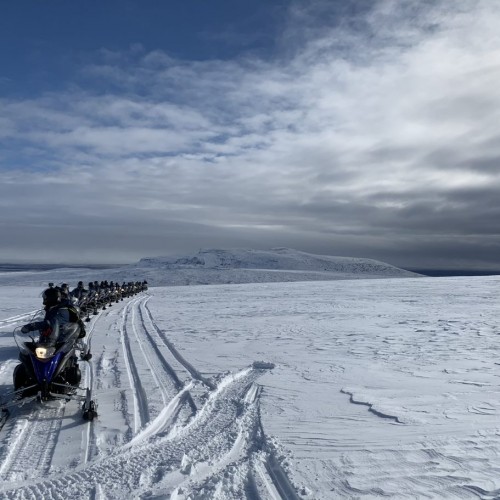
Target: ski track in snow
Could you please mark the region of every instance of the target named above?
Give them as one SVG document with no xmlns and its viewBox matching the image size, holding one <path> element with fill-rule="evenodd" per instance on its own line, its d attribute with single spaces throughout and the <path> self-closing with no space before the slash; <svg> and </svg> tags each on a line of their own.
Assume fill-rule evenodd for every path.
<svg viewBox="0 0 500 500">
<path fill-rule="evenodd" d="M 179 353 L 167 336 L 156 324 L 147 304 L 149 296 L 139 296 L 112 310 L 101 313 L 88 328 L 86 340 L 89 344 L 97 332 L 112 324 L 117 328 L 114 355 L 93 352 L 94 358 L 88 363 L 82 363 L 82 380 L 86 385 L 107 391 L 120 389 L 123 416 L 126 422 L 130 399 L 133 407 L 133 433 L 111 452 L 101 451 L 95 427 L 104 423 L 105 415 L 89 423 L 75 421 L 80 417 L 78 403 L 50 402 L 41 407 L 32 402 L 13 412 L 2 432 L 0 444 L 0 471 L 3 481 L 0 487 L 0 497 L 8 499 L 117 498 L 145 495 L 167 495 L 179 499 L 228 498 L 249 498 L 255 500 L 269 498 L 299 498 L 266 440 L 260 417 L 260 387 L 255 381 L 266 371 L 252 366 L 234 374 L 219 375 L 217 383 L 205 377 Z M 80 441 L 79 449 L 66 467 L 51 463 L 59 442 L 74 439 Z M 124 392 L 120 385 L 120 363 L 126 368 L 129 390 Z M 21 321 L 26 317 L 20 314 L 12 323 Z M 26 463 L 30 463 L 30 474 L 26 474 Z M 144 361 L 135 363 L 139 355 Z M 99 389 L 94 396 L 99 400 Z M 121 352 L 122 362 L 117 356 Z"/>
</svg>

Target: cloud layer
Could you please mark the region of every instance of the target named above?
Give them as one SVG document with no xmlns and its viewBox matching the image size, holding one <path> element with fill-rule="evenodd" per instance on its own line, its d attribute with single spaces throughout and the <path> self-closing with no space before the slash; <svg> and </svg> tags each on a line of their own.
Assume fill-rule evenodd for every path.
<svg viewBox="0 0 500 500">
<path fill-rule="evenodd" d="M 211 246 L 289 246 L 320 253 L 378 258 L 401 266 L 500 266 L 500 167 L 500 37 L 498 27 L 500 8 L 493 2 L 477 0 L 448 3 L 379 1 L 363 11 L 332 12 L 328 2 L 312 3 L 306 10 L 292 3 L 282 35 L 266 59 L 248 55 L 230 60 L 182 61 L 162 51 L 146 52 L 139 44 L 121 52 L 99 49 L 93 61 L 80 66 L 65 90 L 24 99 L 0 99 L 0 207 L 0 223 L 7 243 L 2 250 L 4 259 L 41 257 L 48 260 L 92 260 L 114 262 Z M 55 259 L 58 248 L 66 253 Z"/>
</svg>

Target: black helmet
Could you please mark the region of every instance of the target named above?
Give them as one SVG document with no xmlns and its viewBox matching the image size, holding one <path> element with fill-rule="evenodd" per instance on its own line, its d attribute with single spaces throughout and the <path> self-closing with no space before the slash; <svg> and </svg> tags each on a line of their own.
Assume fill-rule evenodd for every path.
<svg viewBox="0 0 500 500">
<path fill-rule="evenodd" d="M 52 306 L 58 304 L 61 300 L 62 297 L 61 292 L 59 288 L 49 288 L 44 291 L 42 296 L 43 298 L 43 304 L 48 306 Z"/>
</svg>

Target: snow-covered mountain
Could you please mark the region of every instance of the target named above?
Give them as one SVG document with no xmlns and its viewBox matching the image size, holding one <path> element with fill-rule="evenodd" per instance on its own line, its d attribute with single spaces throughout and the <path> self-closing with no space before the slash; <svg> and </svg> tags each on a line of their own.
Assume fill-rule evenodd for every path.
<svg viewBox="0 0 500 500">
<path fill-rule="evenodd" d="M 176 285 L 280 282 L 337 280 L 342 279 L 413 277 L 419 275 L 376 260 L 344 257 L 317 255 L 286 248 L 277 248 L 269 250 L 237 249 L 204 249 L 193 255 L 183 256 L 146 258 L 128 268 L 136 276 L 145 276 L 149 283 L 157 286 Z M 117 269 L 118 273 L 124 272 Z"/>
<path fill-rule="evenodd" d="M 286 248 L 277 248 L 269 250 L 237 249 L 204 249 L 193 255 L 166 257 L 145 258 L 128 267 L 127 271 L 137 276 L 146 276 L 150 284 L 159 286 L 172 285 L 246 283 L 340 280 L 341 279 L 415 277 L 419 275 L 376 260 L 344 257 L 317 255 Z M 125 271 L 121 269 L 116 273 L 120 274 Z"/>
<path fill-rule="evenodd" d="M 201 250 L 193 256 L 145 258 L 138 263 L 138 267 L 149 267 L 180 270 L 178 269 L 245 269 L 283 271 L 307 271 L 340 273 L 356 275 L 360 274 L 379 275 L 384 275 L 388 277 L 401 276 L 408 277 L 411 273 L 379 261 L 368 259 L 317 255 L 287 248 L 276 248 L 269 250 L 233 249 L 209 249 Z"/>
<path fill-rule="evenodd" d="M 146 280 L 153 286 L 282 282 L 343 280 L 350 279 L 397 278 L 419 277 L 419 275 L 376 260 L 356 258 L 317 255 L 286 248 L 277 248 L 269 250 L 237 249 L 212 249 L 200 250 L 197 254 L 166 257 L 143 258 L 137 263 L 117 268 L 96 270 L 67 268 L 33 273 L 22 272 L 16 273 L 0 273 L 0 285 L 13 284 L 44 285 L 50 280 L 57 283 L 66 282 L 74 286 L 77 281 L 111 280 L 116 282 Z"/>
</svg>

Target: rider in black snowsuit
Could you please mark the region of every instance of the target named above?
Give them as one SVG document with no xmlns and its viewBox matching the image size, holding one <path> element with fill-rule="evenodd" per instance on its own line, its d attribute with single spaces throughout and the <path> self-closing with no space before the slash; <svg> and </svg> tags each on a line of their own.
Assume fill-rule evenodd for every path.
<svg viewBox="0 0 500 500">
<path fill-rule="evenodd" d="M 88 295 L 89 291 L 85 289 L 82 281 L 79 281 L 77 287 L 72 290 L 71 292 L 71 296 L 75 298 L 80 302 L 81 301 Z"/>
<path fill-rule="evenodd" d="M 83 323 L 79 317 L 78 310 L 67 301 L 62 299 L 62 294 L 60 288 L 47 288 L 43 294 L 43 301 L 45 313 L 45 318 L 41 321 L 35 322 L 24 325 L 21 330 L 24 333 L 37 330 L 41 332 L 40 340 L 49 344 L 55 344 L 64 334 L 65 326 L 72 323 L 77 325 L 80 331 L 79 338 L 85 337 L 86 333 Z"/>
</svg>

